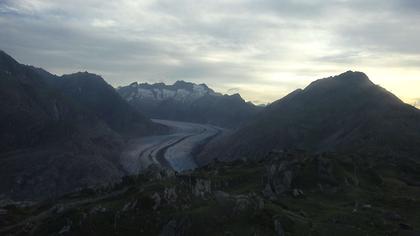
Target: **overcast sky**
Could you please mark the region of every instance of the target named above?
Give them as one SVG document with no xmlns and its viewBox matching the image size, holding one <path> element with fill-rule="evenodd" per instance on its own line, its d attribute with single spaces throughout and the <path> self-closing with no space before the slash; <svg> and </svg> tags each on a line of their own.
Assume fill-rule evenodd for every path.
<svg viewBox="0 0 420 236">
<path fill-rule="evenodd" d="M 205 0 L 161 0 L 155 1 L 139 0 L 0 0 L 0 48 L 23 63 L 38 66 L 56 74 L 70 73 L 85 70 L 102 75 L 113 86 L 127 85 L 132 82 L 161 82 L 172 83 L 179 79 L 200 83 L 205 83 L 219 92 L 228 93 L 239 92 L 245 99 L 258 103 L 265 103 L 278 99 L 297 88 L 301 88 L 311 81 L 350 70 L 363 71 L 376 83 L 393 92 L 405 101 L 412 104 L 417 100 L 420 106 L 420 1 L 414 0 L 252 0 Z"/>
</svg>

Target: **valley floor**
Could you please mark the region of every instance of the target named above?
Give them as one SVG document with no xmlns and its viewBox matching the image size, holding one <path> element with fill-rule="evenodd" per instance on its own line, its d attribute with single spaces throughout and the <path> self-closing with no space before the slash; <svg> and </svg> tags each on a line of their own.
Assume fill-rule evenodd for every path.
<svg viewBox="0 0 420 236">
<path fill-rule="evenodd" d="M 151 136 L 133 140 L 130 141 L 126 149 L 121 156 L 121 164 L 126 172 L 129 174 L 137 174 L 152 164 L 157 164 L 179 171 L 194 169 L 198 166 L 194 160 L 194 154 L 198 152 L 201 148 L 211 140 L 223 133 L 224 129 L 216 126 L 184 122 L 165 120 L 153 120 L 153 121 L 170 127 L 172 130 L 171 134 Z"/>
</svg>

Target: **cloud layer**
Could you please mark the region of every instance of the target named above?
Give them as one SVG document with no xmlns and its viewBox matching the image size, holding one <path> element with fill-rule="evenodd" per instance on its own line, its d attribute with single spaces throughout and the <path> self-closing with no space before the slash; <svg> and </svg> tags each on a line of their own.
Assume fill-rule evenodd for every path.
<svg viewBox="0 0 420 236">
<path fill-rule="evenodd" d="M 420 33 L 420 3 L 416 0 L 374 0 L 370 1 L 354 0 L 266 0 L 254 1 L 250 0 L 214 1 L 181 0 L 175 1 L 164 0 L 150 1 L 123 0 L 115 1 L 82 0 L 0 0 L 0 48 L 18 58 L 21 62 L 42 67 L 58 74 L 87 70 L 100 74 L 114 86 L 124 85 L 134 81 L 171 82 L 181 79 L 208 84 L 221 92 L 239 92 L 248 100 L 263 103 L 275 100 L 315 79 L 336 74 L 350 69 L 364 71 L 377 83 L 390 90 L 408 102 L 414 101 L 420 88 Z"/>
</svg>

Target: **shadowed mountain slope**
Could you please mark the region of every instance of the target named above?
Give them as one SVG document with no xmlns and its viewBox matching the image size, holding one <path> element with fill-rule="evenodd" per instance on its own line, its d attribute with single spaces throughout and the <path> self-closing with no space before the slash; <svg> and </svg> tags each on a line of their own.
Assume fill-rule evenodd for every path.
<svg viewBox="0 0 420 236">
<path fill-rule="evenodd" d="M 254 119 L 246 124 L 232 135 L 213 147 L 203 155 L 212 158 L 214 154 L 218 158 L 228 160 L 247 157 L 256 158 L 263 156 L 273 149 L 301 149 L 319 152 L 325 151 L 356 152 L 383 154 L 396 154 L 408 157 L 420 157 L 420 111 L 413 107 L 404 103 L 394 95 L 379 86 L 372 83 L 364 73 L 349 71 L 340 75 L 315 81 L 303 90 L 297 90 L 270 105 Z"/>
<path fill-rule="evenodd" d="M 162 127 L 151 122 L 129 106 L 116 92 L 99 77 L 90 74 L 86 80 L 79 78 L 80 74 L 58 77 L 40 69 L 20 64 L 4 52 L 0 51 L 0 187 L 1 197 L 10 197 L 18 199 L 35 199 L 59 195 L 79 187 L 116 181 L 124 174 L 118 164 L 119 156 L 123 143 L 123 132 L 127 128 L 123 125 L 133 125 L 133 130 L 143 135 L 153 132 L 155 127 Z"/>
<path fill-rule="evenodd" d="M 133 108 L 116 92 L 114 88 L 105 82 L 104 79 L 97 75 L 86 72 L 80 72 L 74 74 L 64 75 L 59 78 L 61 79 L 56 80 L 56 85 L 64 95 L 71 97 L 79 104 L 95 114 L 98 117 L 103 120 L 114 130 L 123 134 L 128 134 L 136 136 L 152 134 L 165 130 L 163 126 L 154 123 Z"/>
</svg>

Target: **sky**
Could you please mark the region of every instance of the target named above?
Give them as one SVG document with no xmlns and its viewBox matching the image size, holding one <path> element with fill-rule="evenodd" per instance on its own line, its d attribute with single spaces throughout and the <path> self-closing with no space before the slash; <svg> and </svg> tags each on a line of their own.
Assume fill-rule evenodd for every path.
<svg viewBox="0 0 420 236">
<path fill-rule="evenodd" d="M 302 88 L 314 80 L 339 74 L 348 70 L 364 71 L 373 82 L 389 90 L 408 103 L 420 107 L 420 1 L 414 0 L 225 0 L 156 0 L 116 0 L 112 1 L 92 0 L 0 0 L 0 48 L 22 63 L 41 67 L 58 75 L 80 71 L 87 71 L 98 74 L 115 87 L 129 84 L 133 82 L 163 82 L 171 84 L 177 80 L 205 83 L 217 91 L 230 94 L 239 92 L 246 100 L 259 104 L 272 102 L 298 88 Z"/>
</svg>

